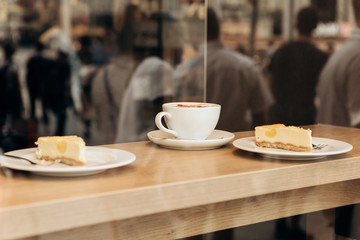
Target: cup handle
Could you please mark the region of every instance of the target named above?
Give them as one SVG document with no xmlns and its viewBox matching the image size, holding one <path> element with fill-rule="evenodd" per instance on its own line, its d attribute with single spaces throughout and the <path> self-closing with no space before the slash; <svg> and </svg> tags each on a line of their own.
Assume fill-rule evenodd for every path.
<svg viewBox="0 0 360 240">
<path fill-rule="evenodd" d="M 173 135 L 176 137 L 179 135 L 174 131 L 164 127 L 161 120 L 165 116 L 169 118 L 171 118 L 171 114 L 170 114 L 166 112 L 160 112 L 156 115 L 155 119 L 155 123 L 158 128 L 163 131 Z"/>
</svg>

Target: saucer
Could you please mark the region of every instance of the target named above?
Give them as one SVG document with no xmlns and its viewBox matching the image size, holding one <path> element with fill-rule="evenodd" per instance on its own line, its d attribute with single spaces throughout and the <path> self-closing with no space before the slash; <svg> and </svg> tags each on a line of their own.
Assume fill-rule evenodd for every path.
<svg viewBox="0 0 360 240">
<path fill-rule="evenodd" d="M 148 133 L 147 135 L 150 140 L 151 141 L 163 147 L 172 149 L 181 150 L 206 150 L 218 148 L 228 143 L 234 139 L 234 134 L 226 131 L 218 130 L 214 130 L 208 138 L 204 140 L 189 140 L 177 139 L 172 135 L 164 132 L 160 130 L 156 130 Z"/>
</svg>

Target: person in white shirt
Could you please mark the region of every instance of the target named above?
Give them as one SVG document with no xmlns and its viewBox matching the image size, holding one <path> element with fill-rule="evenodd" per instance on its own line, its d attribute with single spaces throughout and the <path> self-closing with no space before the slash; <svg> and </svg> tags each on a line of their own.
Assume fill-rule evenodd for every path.
<svg viewBox="0 0 360 240">
<path fill-rule="evenodd" d="M 142 61 L 136 69 L 124 94 L 119 112 L 115 143 L 125 142 L 140 141 L 147 140 L 147 133 L 156 129 L 155 122 L 154 120 L 157 113 L 161 111 L 162 104 L 169 101 L 172 96 L 172 74 L 173 70 L 170 64 L 157 56 L 150 56 Z"/>
<path fill-rule="evenodd" d="M 324 68 L 321 74 L 317 90 L 317 94 L 319 101 L 317 120 L 320 123 L 351 127 L 360 127 L 360 41 L 360 0 L 353 0 L 353 5 L 356 22 L 356 27 L 349 38 L 344 45 L 331 56 Z M 336 213 L 335 226 L 336 240 L 347 240 L 360 239 L 360 204 L 336 208 Z"/>
<path fill-rule="evenodd" d="M 93 79 L 91 90 L 91 101 L 94 113 L 94 121 L 103 138 L 103 144 L 111 144 L 115 142 L 116 136 L 116 129 L 118 120 L 118 116 L 121 109 L 122 101 L 123 97 L 128 86 L 133 73 L 138 64 L 138 52 L 135 48 L 134 43 L 134 36 L 133 31 L 136 25 L 141 23 L 144 17 L 142 11 L 137 5 L 130 4 L 126 7 L 123 19 L 122 28 L 117 34 L 117 44 L 119 49 L 119 53 L 111 59 L 110 63 L 101 68 Z"/>
<path fill-rule="evenodd" d="M 331 124 L 335 125 L 355 127 L 360 127 L 360 67 L 360 1 L 354 0 L 354 11 L 357 21 L 357 25 L 344 45 L 331 56 L 324 68 L 321 74 L 317 90 L 317 95 L 319 99 L 319 105 L 317 119 L 319 123 Z M 355 5 L 358 9 L 356 10 Z"/>
</svg>

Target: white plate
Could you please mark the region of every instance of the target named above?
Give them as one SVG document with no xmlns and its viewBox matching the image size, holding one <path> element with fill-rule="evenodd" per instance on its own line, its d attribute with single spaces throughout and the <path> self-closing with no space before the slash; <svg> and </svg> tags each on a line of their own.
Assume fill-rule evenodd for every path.
<svg viewBox="0 0 360 240">
<path fill-rule="evenodd" d="M 312 141 L 313 145 L 324 144 L 328 145 L 320 150 L 314 150 L 314 149 L 310 152 L 296 152 L 279 149 L 269 148 L 263 148 L 256 146 L 255 141 L 255 137 L 248 137 L 244 138 L 238 139 L 233 142 L 233 145 L 238 148 L 246 151 L 258 153 L 263 155 L 267 157 L 274 158 L 292 160 L 311 160 L 324 158 L 326 156 L 339 154 L 347 152 L 352 150 L 353 146 L 345 142 L 340 141 L 331 139 L 314 137 L 313 136 Z"/>
<path fill-rule="evenodd" d="M 59 163 L 50 166 L 32 165 L 24 160 L 11 158 L 11 157 L 0 156 L 0 164 L 3 166 L 11 169 L 27 171 L 40 175 L 53 176 L 83 176 L 96 174 L 107 170 L 108 169 L 119 167 L 132 163 L 136 157 L 133 153 L 117 149 L 98 147 L 86 147 L 85 154 L 87 161 L 87 166 L 71 166 Z M 38 161 L 35 154 L 37 148 L 29 148 L 27 149 L 18 150 L 7 153 L 14 155 L 25 157 L 33 160 Z"/>
<path fill-rule="evenodd" d="M 204 140 L 187 140 L 177 139 L 172 135 L 164 132 L 160 130 L 156 130 L 148 133 L 147 135 L 150 140 L 155 143 L 163 147 L 168 148 L 180 150 L 206 150 L 211 149 L 218 148 L 228 143 L 234 139 L 234 134 L 229 132 L 218 130 L 214 130 L 212 134 L 208 138 Z"/>
</svg>

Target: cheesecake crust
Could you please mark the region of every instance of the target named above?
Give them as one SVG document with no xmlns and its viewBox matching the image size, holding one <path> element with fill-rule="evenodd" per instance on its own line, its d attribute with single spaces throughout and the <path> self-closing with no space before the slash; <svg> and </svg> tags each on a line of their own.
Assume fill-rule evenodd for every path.
<svg viewBox="0 0 360 240">
<path fill-rule="evenodd" d="M 52 162 L 57 160 L 61 160 L 62 163 L 73 166 L 83 166 L 87 164 L 85 162 L 81 162 L 70 158 L 62 157 L 57 158 L 53 158 L 49 156 L 41 156 L 41 160 L 49 161 L 53 161 Z"/>
<path fill-rule="evenodd" d="M 310 147 L 296 146 L 292 144 L 287 144 L 279 142 L 272 143 L 270 142 L 264 141 L 258 142 L 260 141 L 255 141 L 255 144 L 260 147 L 271 148 L 275 148 L 287 150 L 291 151 L 302 152 L 308 152 L 312 151 L 312 148 Z"/>
</svg>

